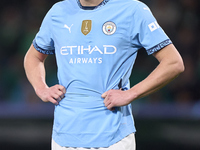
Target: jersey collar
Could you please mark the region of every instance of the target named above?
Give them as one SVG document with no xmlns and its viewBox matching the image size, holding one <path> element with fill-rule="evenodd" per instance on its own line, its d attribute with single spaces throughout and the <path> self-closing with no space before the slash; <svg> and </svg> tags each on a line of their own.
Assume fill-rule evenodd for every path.
<svg viewBox="0 0 200 150">
<path fill-rule="evenodd" d="M 77 0 L 77 2 L 80 8 L 86 10 L 92 10 L 96 9 L 105 5 L 109 0 L 104 0 L 97 6 L 82 6 L 79 0 Z"/>
</svg>

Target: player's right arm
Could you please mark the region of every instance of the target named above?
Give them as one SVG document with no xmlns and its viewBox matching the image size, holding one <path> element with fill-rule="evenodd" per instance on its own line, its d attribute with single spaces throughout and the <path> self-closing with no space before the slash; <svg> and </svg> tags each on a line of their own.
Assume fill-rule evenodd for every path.
<svg viewBox="0 0 200 150">
<path fill-rule="evenodd" d="M 25 56 L 24 61 L 24 66 L 27 77 L 29 81 L 32 85 L 36 93 L 41 100 L 45 102 L 50 102 L 57 105 L 62 98 L 63 98 L 65 93 L 66 93 L 66 88 L 61 85 L 55 85 L 51 87 L 48 87 L 45 80 L 45 69 L 44 62 L 48 55 L 41 53 L 36 50 L 32 44 Z"/>
</svg>

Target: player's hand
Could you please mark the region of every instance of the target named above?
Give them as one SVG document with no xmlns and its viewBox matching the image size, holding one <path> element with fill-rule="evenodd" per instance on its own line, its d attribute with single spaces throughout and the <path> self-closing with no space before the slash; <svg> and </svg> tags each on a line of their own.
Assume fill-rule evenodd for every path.
<svg viewBox="0 0 200 150">
<path fill-rule="evenodd" d="M 61 100 L 63 99 L 66 92 L 66 90 L 64 86 L 60 85 L 55 85 L 51 87 L 48 87 L 40 89 L 37 90 L 36 93 L 40 99 L 44 102 L 50 102 L 56 105 L 58 105 Z"/>
<path fill-rule="evenodd" d="M 114 107 L 118 107 L 127 105 L 132 101 L 128 99 L 130 98 L 128 98 L 129 96 L 128 89 L 127 91 L 117 90 L 112 90 L 114 89 L 107 91 L 106 92 L 102 94 L 102 98 L 104 98 L 104 103 L 107 108 L 112 111 L 113 111 Z"/>
</svg>

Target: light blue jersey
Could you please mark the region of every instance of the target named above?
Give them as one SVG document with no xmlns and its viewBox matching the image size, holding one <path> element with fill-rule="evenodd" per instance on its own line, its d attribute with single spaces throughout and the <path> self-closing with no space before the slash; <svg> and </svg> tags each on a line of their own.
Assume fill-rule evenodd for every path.
<svg viewBox="0 0 200 150">
<path fill-rule="evenodd" d="M 46 54 L 55 54 L 58 68 L 58 76 L 59 84 L 64 86 L 67 91 L 64 98 L 55 108 L 53 132 L 53 138 L 55 142 L 62 146 L 73 147 L 107 147 L 119 141 L 131 133 L 136 132 L 131 109 L 131 105 L 118 108 L 113 111 L 108 110 L 105 106 L 101 97 L 104 92 L 113 89 L 119 89 L 119 82 L 123 89 L 129 89 L 129 79 L 138 50 L 143 47 L 146 49 L 148 54 L 151 54 L 172 43 L 171 42 L 159 25 L 146 5 L 141 2 L 134 0 L 105 0 L 98 6 L 94 8 L 84 7 L 77 0 L 65 0 L 54 5 L 47 14 L 43 21 L 40 29 L 33 42 L 34 47 L 40 52 Z"/>
</svg>

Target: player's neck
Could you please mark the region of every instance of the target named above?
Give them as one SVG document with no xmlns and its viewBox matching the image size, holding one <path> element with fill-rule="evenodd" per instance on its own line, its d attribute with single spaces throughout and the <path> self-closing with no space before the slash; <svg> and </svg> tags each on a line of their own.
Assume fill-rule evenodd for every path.
<svg viewBox="0 0 200 150">
<path fill-rule="evenodd" d="M 97 6 L 104 0 L 79 0 L 82 6 Z"/>
</svg>

